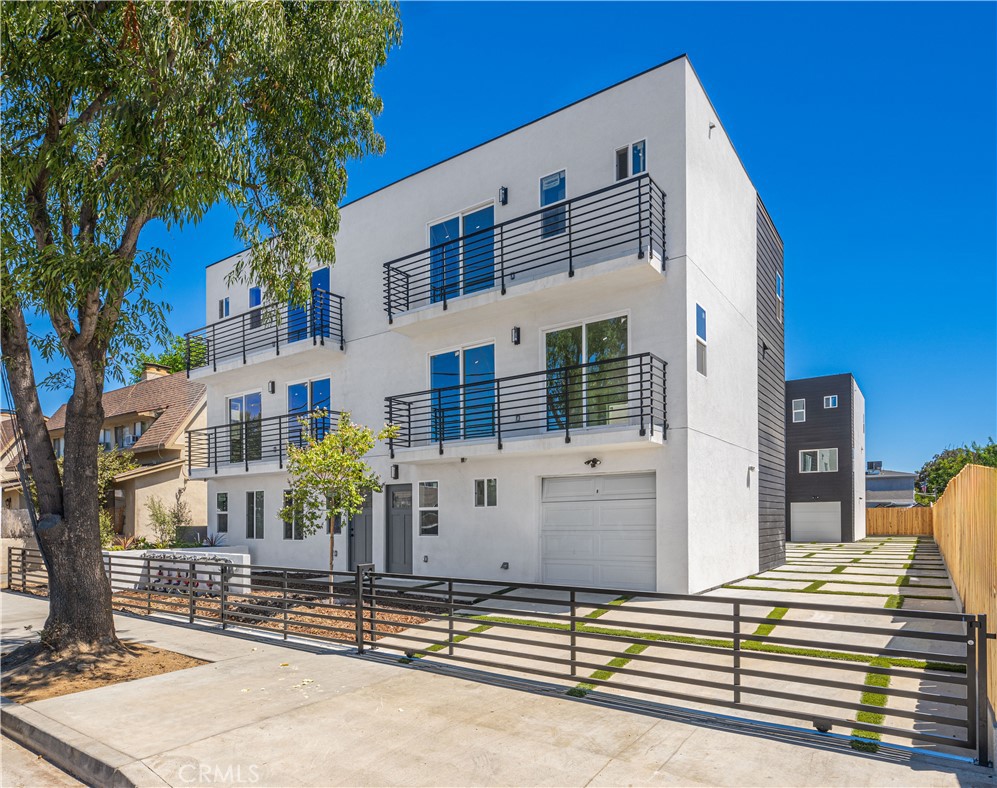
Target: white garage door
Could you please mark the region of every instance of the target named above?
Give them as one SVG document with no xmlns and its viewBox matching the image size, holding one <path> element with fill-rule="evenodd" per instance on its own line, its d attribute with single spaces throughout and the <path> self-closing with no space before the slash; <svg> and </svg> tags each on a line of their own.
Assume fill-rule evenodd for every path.
<svg viewBox="0 0 997 788">
<path fill-rule="evenodd" d="M 542 577 L 546 583 L 648 590 L 655 590 L 656 543 L 655 478 L 653 474 L 601 475 L 549 478 L 543 480 L 541 545 Z"/>
<path fill-rule="evenodd" d="M 841 502 L 791 502 L 791 523 L 790 534 L 792 542 L 840 542 L 842 537 L 841 508 Z"/>
</svg>

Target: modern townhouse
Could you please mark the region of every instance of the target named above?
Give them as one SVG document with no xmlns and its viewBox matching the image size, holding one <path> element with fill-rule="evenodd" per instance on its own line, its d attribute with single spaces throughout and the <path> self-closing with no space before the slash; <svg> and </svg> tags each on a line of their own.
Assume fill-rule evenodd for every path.
<svg viewBox="0 0 997 788">
<path fill-rule="evenodd" d="M 398 424 L 401 434 L 369 457 L 387 486 L 335 539 L 337 570 L 372 561 L 381 571 L 694 592 L 781 562 L 785 538 L 783 295 L 782 242 L 687 57 L 681 56 L 344 205 L 335 266 L 311 273 L 312 300 L 305 308 L 274 304 L 252 283 L 228 284 L 238 255 L 207 267 L 207 325 L 188 334 L 192 378 L 207 385 L 208 427 L 188 432 L 190 475 L 208 481 L 209 528 L 249 547 L 254 563 L 317 568 L 327 565 L 328 535 L 305 536 L 279 518 L 286 487 L 286 445 L 302 435 L 298 415 L 322 407 L 333 412 L 314 429 L 333 429 L 340 411 L 367 425 Z"/>
<path fill-rule="evenodd" d="M 786 495 L 788 538 L 795 542 L 846 542 L 865 538 L 866 483 L 865 438 L 865 403 L 863 395 L 852 374 L 843 374 L 786 381 Z"/>
</svg>

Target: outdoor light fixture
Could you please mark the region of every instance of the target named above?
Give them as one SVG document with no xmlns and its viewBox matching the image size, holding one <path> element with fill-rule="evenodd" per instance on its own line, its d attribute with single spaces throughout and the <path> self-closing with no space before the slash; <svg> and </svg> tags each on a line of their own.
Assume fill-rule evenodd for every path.
<svg viewBox="0 0 997 788">
<path fill-rule="evenodd" d="M 390 478 L 396 481 L 399 477 L 399 466 L 396 464 L 392 464 L 390 467 Z"/>
<path fill-rule="evenodd" d="M 509 562 L 503 562 L 500 568 L 504 570 L 508 570 L 509 568 Z"/>
<path fill-rule="evenodd" d="M 586 461 L 583 463 L 594 469 L 596 467 L 601 464 L 601 459 L 594 457 Z"/>
<path fill-rule="evenodd" d="M 521 340 L 521 332 L 520 327 L 517 326 L 512 328 L 511 333 L 511 340 L 514 345 L 519 345 Z"/>
<path fill-rule="evenodd" d="M 499 203 L 502 205 L 506 205 L 508 202 L 508 188 L 503 186 L 499 190 Z"/>
<path fill-rule="evenodd" d="M 271 380 L 268 384 L 268 390 L 270 394 L 274 394 L 276 389 L 275 381 Z"/>
</svg>

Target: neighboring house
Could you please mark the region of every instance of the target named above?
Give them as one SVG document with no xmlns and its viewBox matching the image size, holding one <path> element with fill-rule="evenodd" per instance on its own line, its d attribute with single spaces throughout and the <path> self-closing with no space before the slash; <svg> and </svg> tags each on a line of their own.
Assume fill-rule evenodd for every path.
<svg viewBox="0 0 997 788">
<path fill-rule="evenodd" d="M 22 484 L 17 468 L 22 449 L 16 439 L 16 415 L 11 411 L 5 410 L 0 413 L 0 486 L 2 490 L 3 534 L 7 536 L 9 531 L 15 530 L 19 532 L 30 527 Z"/>
<path fill-rule="evenodd" d="M 209 480 L 209 530 L 227 532 L 231 543 L 246 543 L 256 563 L 320 568 L 327 565 L 328 535 L 302 537 L 299 529 L 278 519 L 286 487 L 286 445 L 302 433 L 297 414 L 320 408 L 351 412 L 354 420 L 377 428 L 387 420 L 400 426 L 400 437 L 373 450 L 369 460 L 387 486 L 335 541 L 337 570 L 368 561 L 389 572 L 696 592 L 784 561 L 784 371 L 782 242 L 690 62 L 683 55 L 342 206 L 336 268 L 317 268 L 311 273 L 312 301 L 302 308 L 270 303 L 258 287 L 228 282 L 239 255 L 207 267 L 207 326 L 189 333 L 192 378 L 207 384 L 208 428 L 191 432 L 191 478 Z M 335 429 L 335 413 L 318 429 Z"/>
<path fill-rule="evenodd" d="M 846 542 L 862 539 L 865 535 L 865 399 L 852 374 L 843 374 L 788 381 L 785 386 L 786 442 L 786 495 L 787 539 L 794 542 Z"/>
<path fill-rule="evenodd" d="M 898 507 L 909 508 L 917 505 L 915 499 L 915 482 L 918 474 L 899 471 L 882 469 L 882 462 L 868 462 L 866 476 L 866 502 L 868 508 L 891 507 Z"/>
<path fill-rule="evenodd" d="M 206 484 L 201 480 L 188 480 L 186 457 L 186 430 L 206 426 L 205 385 L 189 380 L 184 372 L 172 374 L 164 367 L 148 363 L 138 383 L 107 392 L 103 396 L 104 421 L 99 441 L 109 450 L 120 449 L 132 452 L 139 467 L 115 477 L 113 507 L 116 531 L 129 535 L 151 537 L 152 531 L 146 504 L 151 496 L 157 496 L 167 505 L 172 503 L 177 490 L 186 485 L 184 499 L 190 507 L 194 527 L 203 527 L 206 522 Z M 49 419 L 48 428 L 58 457 L 64 453 L 64 441 L 66 406 L 62 405 Z"/>
</svg>

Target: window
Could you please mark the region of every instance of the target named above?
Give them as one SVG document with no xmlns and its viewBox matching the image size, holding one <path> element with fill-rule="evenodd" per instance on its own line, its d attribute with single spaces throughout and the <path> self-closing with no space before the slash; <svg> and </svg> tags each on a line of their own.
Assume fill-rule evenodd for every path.
<svg viewBox="0 0 997 788">
<path fill-rule="evenodd" d="M 249 491 L 246 495 L 246 539 L 264 539 L 264 491 Z"/>
<path fill-rule="evenodd" d="M 546 332 L 545 340 L 547 379 L 547 426 L 549 430 L 626 423 L 632 415 L 631 393 L 627 383 L 627 363 L 624 359 L 628 354 L 628 317 L 624 315 Z"/>
<path fill-rule="evenodd" d="M 229 298 L 226 298 L 219 300 L 219 320 L 229 316 L 230 312 L 230 307 Z"/>
<path fill-rule="evenodd" d="M 793 423 L 806 422 L 806 403 L 805 399 L 794 399 L 792 402 L 792 412 L 793 416 L 792 419 Z"/>
<path fill-rule="evenodd" d="M 286 540 L 301 540 L 304 538 L 303 529 L 303 514 L 299 507 L 294 507 L 292 520 L 283 519 L 283 538 Z M 288 508 L 292 506 L 293 499 L 291 490 L 285 490 L 283 496 L 283 502 L 284 508 Z"/>
<path fill-rule="evenodd" d="M 57 458 L 63 456 L 64 448 L 64 440 L 61 436 L 53 439 L 53 447 L 54 453 Z"/>
<path fill-rule="evenodd" d="M 838 395 L 828 395 L 824 397 L 824 409 L 837 408 L 838 406 Z"/>
<path fill-rule="evenodd" d="M 325 415 L 313 417 L 309 423 L 313 436 L 320 441 L 335 428 L 329 412 L 331 401 L 331 378 L 325 378 L 287 385 L 287 411 L 288 415 L 305 414 L 311 411 L 321 410 L 326 411 Z M 288 441 L 300 446 L 305 443 L 304 428 L 297 416 L 288 420 Z"/>
<path fill-rule="evenodd" d="M 112 431 L 109 429 L 101 429 L 99 442 L 105 449 L 109 451 L 113 449 L 113 444 Z"/>
<path fill-rule="evenodd" d="M 707 375 L 707 319 L 706 310 L 698 304 L 696 306 L 696 335 L 697 339 L 696 358 L 696 364 L 697 372 L 705 376 Z"/>
<path fill-rule="evenodd" d="M 800 473 L 837 472 L 838 468 L 838 448 L 828 448 L 826 449 L 812 449 L 800 451 Z"/>
<path fill-rule="evenodd" d="M 540 207 L 543 208 L 563 202 L 566 198 L 566 179 L 565 170 L 540 178 Z M 567 232 L 567 205 L 561 204 L 547 210 L 543 211 L 541 223 L 541 238 L 545 239 Z"/>
<path fill-rule="evenodd" d="M 114 429 L 114 440 L 115 446 L 119 448 L 125 446 L 126 428 L 123 426 L 116 426 Z"/>
<path fill-rule="evenodd" d="M 481 507 L 497 507 L 497 481 L 494 477 L 487 479 L 476 479 L 474 482 L 474 505 L 476 508 Z"/>
<path fill-rule="evenodd" d="M 249 287 L 249 307 L 251 311 L 249 320 L 250 328 L 259 328 L 262 324 L 262 310 L 258 308 L 262 306 L 262 292 L 259 286 Z"/>
<path fill-rule="evenodd" d="M 495 373 L 494 344 L 489 344 L 434 355 L 430 357 L 430 389 L 443 389 L 437 399 L 436 407 L 431 415 L 433 441 L 488 437 L 495 435 Z"/>
<path fill-rule="evenodd" d="M 783 279 L 781 275 L 776 275 L 776 281 L 775 290 L 777 302 L 777 318 L 780 323 L 783 322 L 783 310 L 784 294 Z"/>
<path fill-rule="evenodd" d="M 434 303 L 461 295 L 488 289 L 494 286 L 495 277 L 494 220 L 494 205 L 488 205 L 432 225 L 429 229 L 430 245 L 430 301 Z"/>
<path fill-rule="evenodd" d="M 419 482 L 419 535 L 438 535 L 439 513 L 438 489 L 439 485 L 437 481 Z"/>
<path fill-rule="evenodd" d="M 623 180 L 633 175 L 637 175 L 646 172 L 645 141 L 643 140 L 617 150 L 615 159 L 616 163 L 616 181 Z"/>
<path fill-rule="evenodd" d="M 228 533 L 228 494 L 224 492 L 220 492 L 216 494 L 216 532 L 221 533 Z"/>
</svg>

